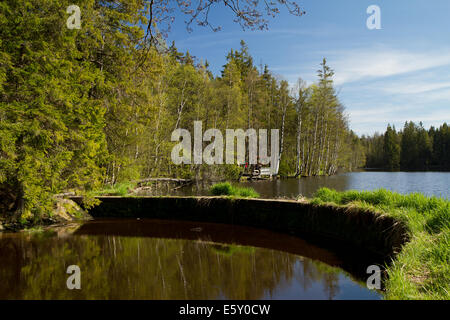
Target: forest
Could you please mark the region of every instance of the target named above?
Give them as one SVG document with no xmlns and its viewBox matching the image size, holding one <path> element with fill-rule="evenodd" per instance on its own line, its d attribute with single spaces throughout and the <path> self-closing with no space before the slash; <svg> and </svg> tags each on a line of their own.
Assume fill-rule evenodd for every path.
<svg viewBox="0 0 450 320">
<path fill-rule="evenodd" d="M 438 128 L 432 126 L 428 131 L 424 128 L 422 123 L 416 124 L 413 121 L 404 123 L 404 129 L 397 132 L 395 126 L 388 125 L 386 132 L 382 134 L 377 133 L 372 136 L 361 136 L 361 142 L 364 147 L 366 160 L 366 168 L 374 168 L 379 169 L 412 171 L 419 170 L 450 170 L 450 129 L 446 122 Z"/>
<path fill-rule="evenodd" d="M 0 170 L 0 211 L 26 219 L 49 210 L 53 204 L 52 195 L 70 190 L 82 194 L 108 185 L 150 177 L 174 177 L 200 179 L 233 179 L 242 169 L 236 165 L 209 166 L 205 165 L 174 165 L 170 160 L 170 151 L 175 143 L 169 140 L 172 131 L 177 128 L 192 130 L 193 120 L 202 120 L 204 128 L 280 129 L 280 175 L 306 176 L 335 174 L 338 169 L 351 170 L 364 164 L 362 141 L 349 129 L 344 109 L 333 87 L 333 71 L 324 60 L 318 62 L 317 82 L 308 86 L 300 78 L 295 87 L 271 72 L 268 66 L 256 66 L 245 42 L 241 41 L 239 48 L 229 50 L 220 76 L 212 74 L 207 61 L 200 61 L 187 52 L 179 52 L 174 43 L 167 45 L 165 31 L 159 31 L 157 23 L 165 21 L 162 3 L 136 0 L 121 3 L 89 0 L 77 2 L 83 14 L 82 29 L 69 29 L 66 25 L 68 1 L 19 1 L 7 0 L 0 5 Z M 265 21 L 249 14 L 239 23 L 251 28 L 265 28 Z"/>
</svg>

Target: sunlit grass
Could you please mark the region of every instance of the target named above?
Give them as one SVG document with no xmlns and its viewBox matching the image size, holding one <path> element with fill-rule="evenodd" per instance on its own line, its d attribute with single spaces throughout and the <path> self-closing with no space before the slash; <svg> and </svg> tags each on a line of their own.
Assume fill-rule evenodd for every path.
<svg viewBox="0 0 450 320">
<path fill-rule="evenodd" d="M 109 186 L 102 189 L 94 192 L 93 195 L 96 196 L 125 196 L 129 195 L 131 191 L 135 188 L 135 184 L 130 182 L 125 182 L 123 183 L 119 183 L 112 186 Z"/>
<path fill-rule="evenodd" d="M 330 203 L 342 206 L 357 206 L 374 210 L 393 217 L 406 223 L 408 227 L 411 239 L 402 249 L 393 262 L 387 266 L 388 279 L 386 281 L 386 289 L 385 298 L 390 299 L 450 299 L 450 201 L 442 198 L 430 197 L 417 193 L 406 195 L 399 194 L 382 189 L 374 191 L 353 191 L 339 192 L 325 188 L 321 188 L 316 193 L 312 202 L 317 204 Z"/>
<path fill-rule="evenodd" d="M 255 190 L 251 188 L 241 187 L 236 187 L 232 185 L 228 182 L 223 182 L 225 183 L 220 183 L 213 185 L 210 189 L 210 193 L 213 195 L 218 196 L 222 195 L 239 197 L 248 198 L 257 198 L 260 196 L 259 195 Z"/>
</svg>

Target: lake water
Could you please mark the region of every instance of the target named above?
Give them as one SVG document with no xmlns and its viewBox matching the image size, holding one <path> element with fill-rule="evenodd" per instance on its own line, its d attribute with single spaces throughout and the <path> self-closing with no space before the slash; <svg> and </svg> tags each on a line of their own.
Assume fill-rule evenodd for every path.
<svg viewBox="0 0 450 320">
<path fill-rule="evenodd" d="M 92 220 L 82 225 L 76 225 L 41 233 L 0 234 L 0 299 L 380 299 L 380 293 L 366 289 L 365 284 L 342 270 L 348 265 L 353 265 L 352 259 L 326 250 L 295 237 L 257 229 L 206 223 L 176 222 L 156 220 L 137 220 Z M 81 273 L 81 290 L 69 290 L 65 284 L 69 275 L 65 272 L 70 265 L 79 265 Z"/>
<path fill-rule="evenodd" d="M 372 190 L 383 188 L 405 194 L 416 192 L 420 192 L 430 196 L 436 196 L 450 199 L 450 172 L 351 172 L 325 177 L 312 177 L 297 179 L 285 179 L 244 182 L 239 183 L 239 185 L 252 187 L 264 198 L 272 198 L 283 197 L 294 198 L 301 194 L 307 197 L 312 197 L 317 190 L 322 187 L 326 187 L 340 191 L 351 190 Z M 173 194 L 186 195 L 200 194 L 204 195 L 208 194 L 208 190 L 207 186 L 191 186 L 182 190 L 178 190 Z"/>
<path fill-rule="evenodd" d="M 294 197 L 300 194 L 310 198 L 319 188 L 326 187 L 340 191 L 351 190 L 373 190 L 383 188 L 393 191 L 405 194 L 416 192 L 424 193 L 429 196 L 433 196 L 444 197 L 450 200 L 450 172 L 352 172 L 326 177 L 317 177 L 303 178 L 299 180 L 295 179 L 288 179 L 268 181 L 252 182 L 246 182 L 241 184 L 254 187 L 264 197 Z"/>
</svg>

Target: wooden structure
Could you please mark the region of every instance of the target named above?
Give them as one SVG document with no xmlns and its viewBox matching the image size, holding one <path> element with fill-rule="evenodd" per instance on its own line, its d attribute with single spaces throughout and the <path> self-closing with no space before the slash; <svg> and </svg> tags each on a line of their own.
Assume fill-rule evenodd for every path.
<svg viewBox="0 0 450 320">
<path fill-rule="evenodd" d="M 273 173 L 270 167 L 264 167 L 256 165 L 250 165 L 246 169 L 244 165 L 244 170 L 240 175 L 238 179 L 239 182 L 243 176 L 249 180 L 263 180 L 272 179 L 272 177 L 276 176 L 278 172 Z"/>
</svg>

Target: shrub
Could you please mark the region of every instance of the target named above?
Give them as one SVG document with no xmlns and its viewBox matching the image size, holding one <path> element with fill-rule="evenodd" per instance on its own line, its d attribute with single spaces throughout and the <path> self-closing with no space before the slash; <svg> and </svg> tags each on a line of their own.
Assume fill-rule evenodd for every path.
<svg viewBox="0 0 450 320">
<path fill-rule="evenodd" d="M 210 193 L 213 195 L 217 196 L 221 195 L 232 196 L 248 198 L 248 197 L 253 198 L 257 198 L 260 196 L 259 195 L 255 190 L 251 188 L 239 187 L 232 186 L 229 182 L 223 182 L 225 183 L 220 183 L 213 185 L 210 189 Z"/>
<path fill-rule="evenodd" d="M 225 183 L 220 183 L 213 185 L 210 189 L 210 193 L 217 196 L 220 195 L 232 195 L 233 193 L 233 188 L 231 184 L 227 182 Z"/>
<path fill-rule="evenodd" d="M 94 195 L 99 196 L 126 196 L 128 195 L 130 190 L 134 189 L 135 185 L 132 183 L 127 182 L 129 183 L 119 183 L 112 186 L 108 188 L 103 189 L 94 193 Z"/>
</svg>

